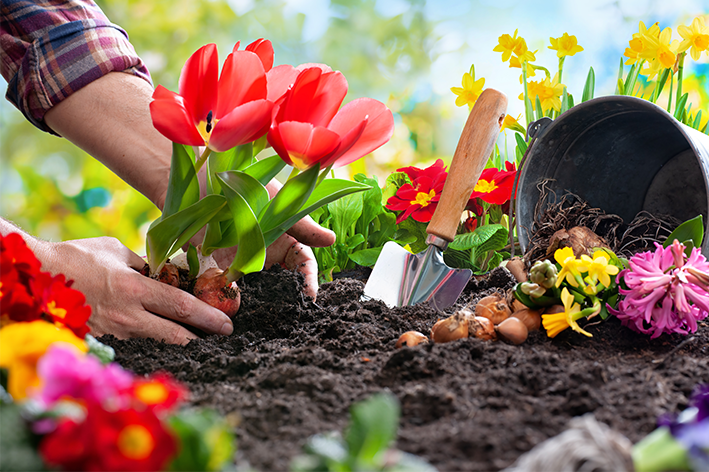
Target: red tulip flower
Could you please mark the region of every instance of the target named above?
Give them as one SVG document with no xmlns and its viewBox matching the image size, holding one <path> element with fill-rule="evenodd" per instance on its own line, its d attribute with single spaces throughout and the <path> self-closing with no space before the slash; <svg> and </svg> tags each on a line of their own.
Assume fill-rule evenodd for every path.
<svg viewBox="0 0 709 472">
<path fill-rule="evenodd" d="M 300 71 L 291 87 L 286 91 L 276 113 L 268 135 L 268 141 L 284 162 L 301 170 L 307 169 L 319 163 L 322 169 L 331 165 L 335 168 L 346 165 L 373 151 L 388 141 L 393 133 L 394 125 L 392 113 L 382 102 L 368 98 L 357 99 L 340 108 L 347 92 L 347 81 L 341 73 L 320 65 L 306 65 L 304 70 Z M 273 84 L 271 98 L 284 87 Z M 283 82 L 287 82 L 289 69 L 281 69 Z"/>
<path fill-rule="evenodd" d="M 430 221 L 436 208 L 448 174 L 442 160 L 438 159 L 433 165 L 425 169 L 420 169 L 413 167 L 400 168 L 396 172 L 405 172 L 412 182 L 403 185 L 399 188 L 394 196 L 388 199 L 386 208 L 395 211 L 404 211 L 397 217 L 396 224 L 400 223 L 410 216 L 416 221 L 425 223 Z"/>
<path fill-rule="evenodd" d="M 196 51 L 188 60 L 182 70 L 179 81 L 179 95 L 159 85 L 153 93 L 153 101 L 150 106 L 154 127 L 173 142 L 195 146 L 206 146 L 212 150 L 222 152 L 257 139 L 265 134 L 270 126 L 273 102 L 267 99 L 266 71 L 273 65 L 273 51 L 270 41 L 258 40 L 250 45 L 243 51 L 238 50 L 239 42 L 225 61 L 220 76 L 216 44 L 209 44 Z"/>
<path fill-rule="evenodd" d="M 489 168 L 484 170 L 475 186 L 470 198 L 473 199 L 478 197 L 490 204 L 496 204 L 501 205 L 510 200 L 512 189 L 514 182 L 516 171 L 515 164 L 508 162 L 505 163 L 506 170 L 502 171 L 495 168 Z"/>
</svg>

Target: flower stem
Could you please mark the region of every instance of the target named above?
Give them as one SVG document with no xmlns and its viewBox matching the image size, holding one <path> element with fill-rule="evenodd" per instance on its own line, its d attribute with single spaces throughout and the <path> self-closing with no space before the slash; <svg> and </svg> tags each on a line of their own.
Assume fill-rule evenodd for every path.
<svg viewBox="0 0 709 472">
<path fill-rule="evenodd" d="M 207 146 L 204 151 L 200 157 L 195 164 L 195 172 L 198 173 L 203 165 L 204 164 L 211 153 L 211 149 Z"/>
<path fill-rule="evenodd" d="M 522 61 L 521 64 L 523 80 L 524 89 L 525 109 L 526 128 L 527 126 L 528 128 L 532 121 L 532 117 L 530 116 L 528 103 L 529 97 L 528 97 L 527 74 L 527 61 Z"/>
<path fill-rule="evenodd" d="M 677 93 L 675 103 L 677 106 L 682 96 L 682 92 L 683 70 L 683 63 L 686 53 L 683 52 L 679 54 L 677 62 L 678 63 L 677 78 L 678 76 Z"/>
</svg>

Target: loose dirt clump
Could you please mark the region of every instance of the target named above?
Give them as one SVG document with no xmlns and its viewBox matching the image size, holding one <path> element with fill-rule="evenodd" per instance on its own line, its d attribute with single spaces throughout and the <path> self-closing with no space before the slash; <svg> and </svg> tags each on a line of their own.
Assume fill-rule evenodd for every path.
<svg viewBox="0 0 709 472">
<path fill-rule="evenodd" d="M 237 464 L 262 471 L 284 471 L 310 435 L 345 428 L 350 404 L 387 388 L 401 401 L 402 411 L 397 447 L 422 457 L 442 471 L 495 470 L 509 466 L 522 454 L 540 442 L 563 431 L 570 418 L 589 413 L 635 442 L 653 430 L 658 414 L 682 411 L 695 384 L 709 382 L 709 324 L 701 321 L 699 331 L 690 337 L 663 335 L 655 341 L 622 327 L 616 319 L 584 326 L 594 337 L 589 339 L 568 329 L 552 340 L 542 331 L 531 332 L 526 342 L 518 346 L 467 338 L 444 344 L 430 344 L 394 349 L 399 335 L 412 329 L 427 334 L 434 323 L 464 306 L 515 284 L 506 271 L 498 269 L 469 283 L 458 304 L 442 314 L 425 305 L 389 309 L 379 301 L 360 301 L 364 285 L 360 280 L 340 279 L 322 286 L 317 301 L 301 295 L 302 277 L 292 272 L 278 268 L 245 277 L 241 283 L 242 305 L 235 319 L 235 332 L 230 336 L 210 336 L 179 347 L 148 339 L 119 340 L 107 335 L 100 340 L 116 348 L 116 362 L 140 375 L 164 369 L 189 386 L 193 405 L 214 407 L 221 413 L 239 419 L 236 429 L 238 444 Z"/>
</svg>

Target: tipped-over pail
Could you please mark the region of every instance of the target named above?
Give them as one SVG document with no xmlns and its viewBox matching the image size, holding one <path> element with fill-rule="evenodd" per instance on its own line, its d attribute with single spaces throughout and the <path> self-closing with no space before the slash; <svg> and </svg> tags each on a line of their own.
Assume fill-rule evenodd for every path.
<svg viewBox="0 0 709 472">
<path fill-rule="evenodd" d="M 670 215 L 683 222 L 700 214 L 704 216 L 706 235 L 709 222 L 709 136 L 681 123 L 659 106 L 639 98 L 624 96 L 610 96 L 593 99 L 575 106 L 538 131 L 534 142 L 520 171 L 516 203 L 517 231 L 523 252 L 527 248 L 534 218 L 535 208 L 540 196 L 539 184 L 547 179 L 546 188 L 559 196 L 569 191 L 608 213 L 619 215 L 628 224 L 643 209 L 656 216 Z M 703 255 L 709 255 L 709 237 L 705 237 L 702 247 Z"/>
</svg>

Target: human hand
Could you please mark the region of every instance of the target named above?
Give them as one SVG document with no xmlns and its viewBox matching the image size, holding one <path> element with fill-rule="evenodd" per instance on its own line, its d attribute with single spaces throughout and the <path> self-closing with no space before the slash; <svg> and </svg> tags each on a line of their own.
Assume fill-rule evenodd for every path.
<svg viewBox="0 0 709 472">
<path fill-rule="evenodd" d="M 101 237 L 53 243 L 39 243 L 35 251 L 42 262 L 42 269 L 54 274 L 63 273 L 69 279 L 74 279 L 74 288 L 83 292 L 93 312 L 88 322 L 92 335 L 112 334 L 121 339 L 133 337 L 149 337 L 175 344 L 184 344 L 198 336 L 176 322 L 192 326 L 210 334 L 230 335 L 234 329 L 232 323 L 227 315 L 179 289 L 146 277 L 137 272 L 146 262 L 114 238 Z"/>
</svg>

